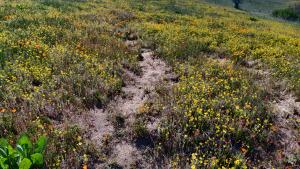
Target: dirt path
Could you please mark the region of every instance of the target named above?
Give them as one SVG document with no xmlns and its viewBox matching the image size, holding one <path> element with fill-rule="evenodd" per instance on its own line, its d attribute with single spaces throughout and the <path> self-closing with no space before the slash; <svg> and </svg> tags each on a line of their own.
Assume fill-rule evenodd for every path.
<svg viewBox="0 0 300 169">
<path fill-rule="evenodd" d="M 136 115 L 147 100 L 155 91 L 155 86 L 164 81 L 164 84 L 172 85 L 172 80 L 173 75 L 170 73 L 170 69 L 165 62 L 155 56 L 154 50 L 142 48 L 140 50 L 140 58 L 139 65 L 142 71 L 140 76 L 135 74 L 131 71 L 125 69 L 125 87 L 122 88 L 122 94 L 116 97 L 108 106 L 106 110 L 99 109 L 92 112 L 94 119 L 94 128 L 95 130 L 92 134 L 92 140 L 102 147 L 108 149 L 106 162 L 97 166 L 96 168 L 123 168 L 125 169 L 134 167 L 135 168 L 142 165 L 144 148 L 140 148 L 133 139 L 133 126 L 136 119 Z M 159 117 L 154 123 L 148 124 L 144 124 L 148 130 L 152 130 L 156 128 L 159 120 Z M 136 48 L 137 41 L 128 41 L 127 39 L 126 44 L 130 49 Z M 147 138 L 146 142 L 151 142 L 151 138 Z"/>
</svg>

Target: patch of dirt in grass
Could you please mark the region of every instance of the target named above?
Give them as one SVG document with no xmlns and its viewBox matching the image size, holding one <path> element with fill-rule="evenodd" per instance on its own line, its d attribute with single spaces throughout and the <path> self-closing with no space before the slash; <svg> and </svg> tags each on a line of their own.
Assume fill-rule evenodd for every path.
<svg viewBox="0 0 300 169">
<path fill-rule="evenodd" d="M 157 128 L 160 120 L 158 116 L 147 124 L 143 124 L 146 128 L 141 127 L 136 130 L 134 125 L 137 120 L 137 115 L 141 106 L 145 104 L 151 95 L 155 94 L 155 86 L 162 83 L 170 86 L 175 82 L 171 79 L 174 79 L 174 75 L 164 61 L 157 57 L 152 49 L 144 48 L 139 47 L 137 38 L 134 40 L 126 40 L 125 44 L 132 50 L 136 50 L 140 51 L 139 58 L 139 65 L 142 71 L 139 76 L 129 69 L 124 68 L 124 78 L 125 86 L 121 89 L 121 94 L 115 97 L 114 100 L 109 103 L 106 109 L 98 109 L 91 111 L 92 124 L 91 140 L 100 148 L 105 149 L 105 148 L 110 150 L 106 152 L 106 158 L 105 162 L 96 166 L 96 168 L 146 168 L 150 166 L 146 163 L 145 151 L 154 147 L 152 138 L 150 134 L 143 135 L 136 138 L 136 132 L 149 133 Z M 107 136 L 110 136 L 109 142 L 107 142 Z"/>
<path fill-rule="evenodd" d="M 274 107 L 274 112 L 276 115 L 276 119 L 275 123 L 279 134 L 279 142 L 282 150 L 277 153 L 278 160 L 279 164 L 283 162 L 292 165 L 299 165 L 300 153 L 300 135 L 299 130 L 300 130 L 299 126 L 300 120 L 300 102 L 296 102 L 296 98 L 291 94 L 289 94 L 281 93 L 281 95 L 280 100 L 272 104 L 273 109 Z"/>
</svg>

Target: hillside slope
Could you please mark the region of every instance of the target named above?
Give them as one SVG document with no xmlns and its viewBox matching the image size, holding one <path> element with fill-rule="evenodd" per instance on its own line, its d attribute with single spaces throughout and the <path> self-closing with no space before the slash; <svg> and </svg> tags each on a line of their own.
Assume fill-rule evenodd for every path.
<svg viewBox="0 0 300 169">
<path fill-rule="evenodd" d="M 17 138 L 23 133 L 27 133 L 34 141 L 41 135 L 48 136 L 48 144 L 44 156 L 46 168 L 224 168 L 299 168 L 300 164 L 299 126 L 300 118 L 300 26 L 261 18 L 233 8 L 197 0 L 150 0 L 146 1 L 134 0 L 55 0 L 49 1 L 23 0 L 11 0 L 0 3 L 0 127 L 0 136 L 7 139 L 15 146 Z M 271 0 L 275 4 L 269 8 L 274 9 L 282 5 L 283 1 Z"/>
</svg>

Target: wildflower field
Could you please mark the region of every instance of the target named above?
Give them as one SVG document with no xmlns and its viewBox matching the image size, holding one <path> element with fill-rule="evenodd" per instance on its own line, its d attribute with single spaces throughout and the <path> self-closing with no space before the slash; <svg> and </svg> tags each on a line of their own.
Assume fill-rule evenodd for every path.
<svg viewBox="0 0 300 169">
<path fill-rule="evenodd" d="M 48 150 L 45 155 L 48 168 L 60 168 L 63 160 L 66 166 L 81 166 L 85 149 L 79 127 L 69 124 L 68 119 L 76 114 L 84 116 L 88 109 L 95 106 L 102 107 L 114 95 L 119 91 L 122 85 L 120 65 L 125 64 L 134 69 L 136 58 L 125 47 L 121 40 L 113 36 L 116 28 L 115 24 L 124 21 L 116 16 L 118 12 L 111 9 L 105 9 L 100 2 L 60 1 L 33 1 L 6 1 L 1 4 L 0 39 L 1 43 L 0 52 L 1 68 L 0 73 L 1 129 L 0 136 L 7 138 L 11 141 L 16 140 L 16 136 L 23 132 L 29 132 L 32 136 L 45 135 L 49 136 Z"/>
<path fill-rule="evenodd" d="M 124 42 L 133 32 L 137 35 L 142 46 L 152 49 L 158 57 L 165 61 L 179 78 L 169 91 L 157 91 L 157 96 L 149 101 L 149 107 L 142 112 L 156 111 L 162 116 L 158 127 L 153 133 L 153 146 L 148 154 L 153 160 L 148 160 L 149 166 L 160 168 L 227 168 L 298 168 L 300 164 L 299 139 L 300 108 L 295 106 L 287 120 L 293 125 L 286 127 L 288 131 L 292 131 L 293 137 L 298 143 L 293 152 L 287 151 L 279 140 L 290 141 L 280 134 L 282 125 L 274 105 L 283 100 L 283 93 L 293 95 L 297 106 L 300 98 L 300 24 L 252 15 L 244 11 L 218 5 L 201 0 L 46 0 L 2 0 L 0 6 L 0 137 L 5 138 L 12 145 L 16 144 L 19 137 L 24 133 L 28 134 L 34 142 L 41 136 L 47 136 L 47 146 L 44 154 L 45 168 L 93 168 L 96 163 L 108 163 L 103 152 L 88 136 L 89 128 L 82 127 L 81 120 L 89 116 L 90 109 L 104 109 L 117 96 L 121 94 L 126 80 L 125 73 L 128 69 L 138 75 L 142 73 L 139 63 L 139 51 L 130 50 Z M 4 161 L 0 168 L 4 168 Z"/>
</svg>

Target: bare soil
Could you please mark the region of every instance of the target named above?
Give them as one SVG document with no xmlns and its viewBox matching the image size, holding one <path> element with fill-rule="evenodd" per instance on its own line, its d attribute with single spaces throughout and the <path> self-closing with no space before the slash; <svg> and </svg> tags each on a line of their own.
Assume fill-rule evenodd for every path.
<svg viewBox="0 0 300 169">
<path fill-rule="evenodd" d="M 144 152 L 148 149 L 154 147 L 152 138 L 145 135 L 143 139 L 137 140 L 134 139 L 135 132 L 133 128 L 137 119 L 137 115 L 149 98 L 155 91 L 155 86 L 162 83 L 171 86 L 173 82 L 172 79 L 174 75 L 171 70 L 164 61 L 157 57 L 152 49 L 140 48 L 139 49 L 137 40 L 127 40 L 125 43 L 129 49 L 136 50 L 138 47 L 140 52 L 139 65 L 141 69 L 141 75 L 137 75 L 133 72 L 127 69 L 124 69 L 124 78 L 125 84 L 120 95 L 116 96 L 109 104 L 106 109 L 96 109 L 91 112 L 93 119 L 92 132 L 91 137 L 96 146 L 107 150 L 105 162 L 97 165 L 96 168 L 146 168 L 150 166 L 146 164 L 146 158 Z M 152 121 L 147 124 L 142 124 L 149 133 L 157 128 L 161 117 L 156 117 Z"/>
</svg>

